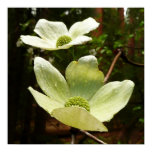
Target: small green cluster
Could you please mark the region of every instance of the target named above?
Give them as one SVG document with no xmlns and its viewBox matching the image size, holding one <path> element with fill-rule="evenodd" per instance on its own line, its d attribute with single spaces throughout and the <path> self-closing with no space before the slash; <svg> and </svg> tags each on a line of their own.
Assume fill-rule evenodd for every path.
<svg viewBox="0 0 152 152">
<path fill-rule="evenodd" d="M 65 103 L 65 107 L 77 106 L 85 108 L 87 111 L 90 111 L 90 107 L 88 101 L 81 97 L 77 96 L 69 98 L 69 100 Z"/>
<path fill-rule="evenodd" d="M 68 36 L 64 35 L 60 37 L 59 37 L 56 43 L 56 47 L 63 46 L 63 45 L 67 44 L 73 40 Z"/>
</svg>

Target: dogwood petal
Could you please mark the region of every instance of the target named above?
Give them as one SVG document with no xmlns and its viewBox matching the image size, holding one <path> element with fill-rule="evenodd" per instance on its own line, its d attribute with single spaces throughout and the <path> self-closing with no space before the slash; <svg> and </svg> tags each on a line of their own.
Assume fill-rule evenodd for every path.
<svg viewBox="0 0 152 152">
<path fill-rule="evenodd" d="M 78 36 L 78 37 L 74 39 L 69 43 L 58 48 L 63 49 L 67 49 L 74 45 L 80 45 L 92 40 L 93 39 L 87 36 Z"/>
<path fill-rule="evenodd" d="M 95 131 L 108 131 L 106 127 L 98 120 L 89 113 L 89 112 L 82 108 L 76 107 L 64 107 L 66 108 L 61 108 L 55 109 L 53 110 L 51 115 L 61 122 L 72 127 L 73 127 L 84 130 Z"/>
<path fill-rule="evenodd" d="M 98 24 L 93 18 L 90 17 L 80 22 L 75 22 L 77 23 L 73 24 L 69 30 L 69 32 L 71 36 L 73 39 L 84 34 L 86 34 L 95 29 L 99 26 L 99 22 Z"/>
<path fill-rule="evenodd" d="M 63 103 L 69 98 L 69 89 L 67 83 L 64 78 L 58 70 L 54 67 L 47 61 L 44 59 L 40 57 L 36 57 L 34 61 L 34 69 L 37 80 L 38 83 L 41 88 L 46 95 L 50 97 L 55 99 L 55 100 L 60 102 Z"/>
<path fill-rule="evenodd" d="M 28 88 L 31 93 L 35 99 L 36 101 L 39 105 L 41 107 L 46 111 L 49 113 L 53 112 L 51 111 L 57 108 L 65 107 L 64 106 L 64 105 L 58 102 L 53 99 L 52 99 L 41 93 L 35 90 L 31 87 Z"/>
<path fill-rule="evenodd" d="M 92 40 L 92 38 L 87 36 L 78 36 L 78 37 L 72 40 L 69 44 L 72 45 L 76 45 L 83 44 L 87 42 Z"/>
<path fill-rule="evenodd" d="M 47 41 L 40 38 L 36 36 L 24 35 L 26 36 L 22 35 L 21 38 L 22 41 L 26 44 L 36 47 L 48 50 L 54 50 L 54 47 L 52 43 L 48 43 Z"/>
<path fill-rule="evenodd" d="M 47 40 L 51 42 L 54 42 L 56 46 L 56 41 L 60 36 L 65 35 L 69 32 L 68 31 L 66 25 L 62 22 L 55 22 L 49 21 L 45 19 L 40 19 L 36 25 L 35 30 L 34 28 L 34 32 L 35 32 L 41 37 L 45 40 Z"/>
<path fill-rule="evenodd" d="M 129 80 L 125 80 L 121 82 L 115 81 L 116 82 L 111 82 L 107 84 L 102 87 L 96 93 L 91 99 L 90 101 L 91 113 L 93 115 L 102 122 L 107 121 L 108 121 L 113 118 L 114 114 L 115 114 L 121 110 L 121 109 L 125 107 L 128 102 L 131 95 L 133 91 L 134 85 L 135 84 L 131 81 Z"/>
<path fill-rule="evenodd" d="M 87 36 L 78 36 L 78 37 L 74 39 L 69 43 L 65 45 L 57 47 L 59 48 L 57 49 L 67 49 L 73 46 L 74 45 L 80 45 L 92 40 L 93 39 Z"/>
<path fill-rule="evenodd" d="M 99 72 L 97 60 L 94 56 L 90 55 L 88 56 L 82 57 L 77 61 L 79 62 L 74 61 L 70 63 L 66 70 L 66 76 L 67 82 L 69 86 L 70 90 L 72 96 L 80 96 L 86 99 L 87 100 L 89 100 L 94 94 L 103 84 L 104 76 L 102 72 L 100 70 Z"/>
</svg>

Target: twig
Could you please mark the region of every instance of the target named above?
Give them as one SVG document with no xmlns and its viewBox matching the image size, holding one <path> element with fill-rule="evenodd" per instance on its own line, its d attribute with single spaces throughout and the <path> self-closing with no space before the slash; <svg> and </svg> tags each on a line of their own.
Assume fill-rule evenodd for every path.
<svg viewBox="0 0 152 152">
<path fill-rule="evenodd" d="M 119 51 L 113 60 L 113 61 L 106 76 L 104 80 L 104 83 L 108 81 L 106 80 L 108 80 L 111 73 L 113 69 L 116 62 L 120 56 L 122 52 L 121 50 L 117 50 Z"/>
<path fill-rule="evenodd" d="M 71 134 L 71 144 L 75 144 L 75 135 L 73 134 Z"/>
<path fill-rule="evenodd" d="M 130 60 L 123 52 L 121 56 L 124 61 L 128 63 L 139 67 L 143 67 L 144 65 L 145 64 L 138 63 L 131 60 Z"/>
<path fill-rule="evenodd" d="M 70 131 L 71 133 L 71 144 L 75 144 L 76 142 L 76 135 L 78 131 L 78 129 L 71 127 Z"/>
<path fill-rule="evenodd" d="M 86 131 L 80 130 L 80 132 L 81 132 L 88 136 L 97 142 L 101 144 L 108 144 L 104 142 L 93 135 Z"/>
</svg>

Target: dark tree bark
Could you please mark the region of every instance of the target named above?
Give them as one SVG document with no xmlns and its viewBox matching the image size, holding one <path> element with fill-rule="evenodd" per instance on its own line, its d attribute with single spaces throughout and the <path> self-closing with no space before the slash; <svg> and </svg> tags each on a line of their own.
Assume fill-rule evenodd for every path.
<svg viewBox="0 0 152 152">
<path fill-rule="evenodd" d="M 128 55 L 131 57 L 133 57 L 134 53 L 135 49 L 134 51 L 135 43 L 135 37 L 134 39 L 135 35 L 134 33 L 133 37 L 130 38 L 128 42 L 128 47 L 129 47 L 128 51 Z M 132 23 L 133 25 L 133 19 L 131 15 L 130 16 L 129 22 L 131 26 Z"/>
<path fill-rule="evenodd" d="M 103 8 L 95 8 L 95 17 L 97 18 L 95 18 L 97 22 L 101 23 L 100 24 L 98 28 L 94 33 L 93 31 L 93 35 L 96 37 L 100 36 L 102 33 L 102 18 L 103 12 Z"/>
<path fill-rule="evenodd" d="M 23 134 L 26 135 L 28 131 L 26 128 L 30 128 L 26 125 L 29 125 L 29 117 L 25 117 L 29 115 L 30 115 L 30 110 L 29 106 L 31 106 L 30 102 L 29 101 L 29 94 L 27 90 L 31 78 L 30 75 L 32 73 L 26 73 L 28 61 L 26 59 L 26 55 L 25 57 L 26 50 L 22 48 L 16 47 L 16 43 L 22 33 L 20 26 L 21 23 L 25 23 L 26 22 L 26 18 L 23 18 L 23 14 L 25 13 L 27 18 L 29 17 L 30 17 L 30 9 L 9 8 L 8 11 L 8 143 L 11 144 L 20 142 L 20 139 L 23 139 L 24 142 L 26 142 L 24 137 L 22 137 Z"/>
<path fill-rule="evenodd" d="M 124 20 L 124 8 L 118 8 L 119 17 L 120 21 L 120 26 L 123 31 L 125 23 Z"/>
</svg>

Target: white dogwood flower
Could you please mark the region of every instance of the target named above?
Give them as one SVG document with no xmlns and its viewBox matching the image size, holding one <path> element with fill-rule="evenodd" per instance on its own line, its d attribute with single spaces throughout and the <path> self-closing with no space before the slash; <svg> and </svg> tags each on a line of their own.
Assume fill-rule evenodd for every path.
<svg viewBox="0 0 152 152">
<path fill-rule="evenodd" d="M 95 131 L 99 131 L 103 132 L 109 130 L 104 126 L 103 122 L 111 120 L 113 116 L 126 106 L 130 98 L 134 88 L 134 84 L 131 80 L 117 81 L 110 82 L 104 85 L 104 76 L 103 72 L 98 70 L 98 63 L 96 57 L 91 55 L 82 57 L 77 61 L 72 61 L 66 69 L 65 74 L 65 79 L 63 76 L 54 66 L 44 59 L 40 57 L 36 57 L 34 61 L 34 70 L 38 84 L 45 94 L 39 92 L 35 90 L 31 87 L 29 87 L 30 92 L 31 92 L 38 104 L 52 116 L 61 122 L 69 126 L 84 130 Z"/>
<path fill-rule="evenodd" d="M 83 35 L 88 33 L 91 31 L 96 29 L 99 25 L 93 18 L 90 17 L 80 22 L 77 22 L 72 25 L 69 30 L 67 29 L 66 25 L 62 22 L 57 22 L 49 21 L 45 19 L 40 19 L 36 25 L 34 31 L 34 32 L 40 36 L 41 37 L 35 36 L 25 35 L 21 35 L 21 39 L 24 43 L 29 45 L 47 50 L 52 50 L 67 49 L 74 45 L 78 45 L 93 40 L 91 39 L 93 38 Z"/>
</svg>

